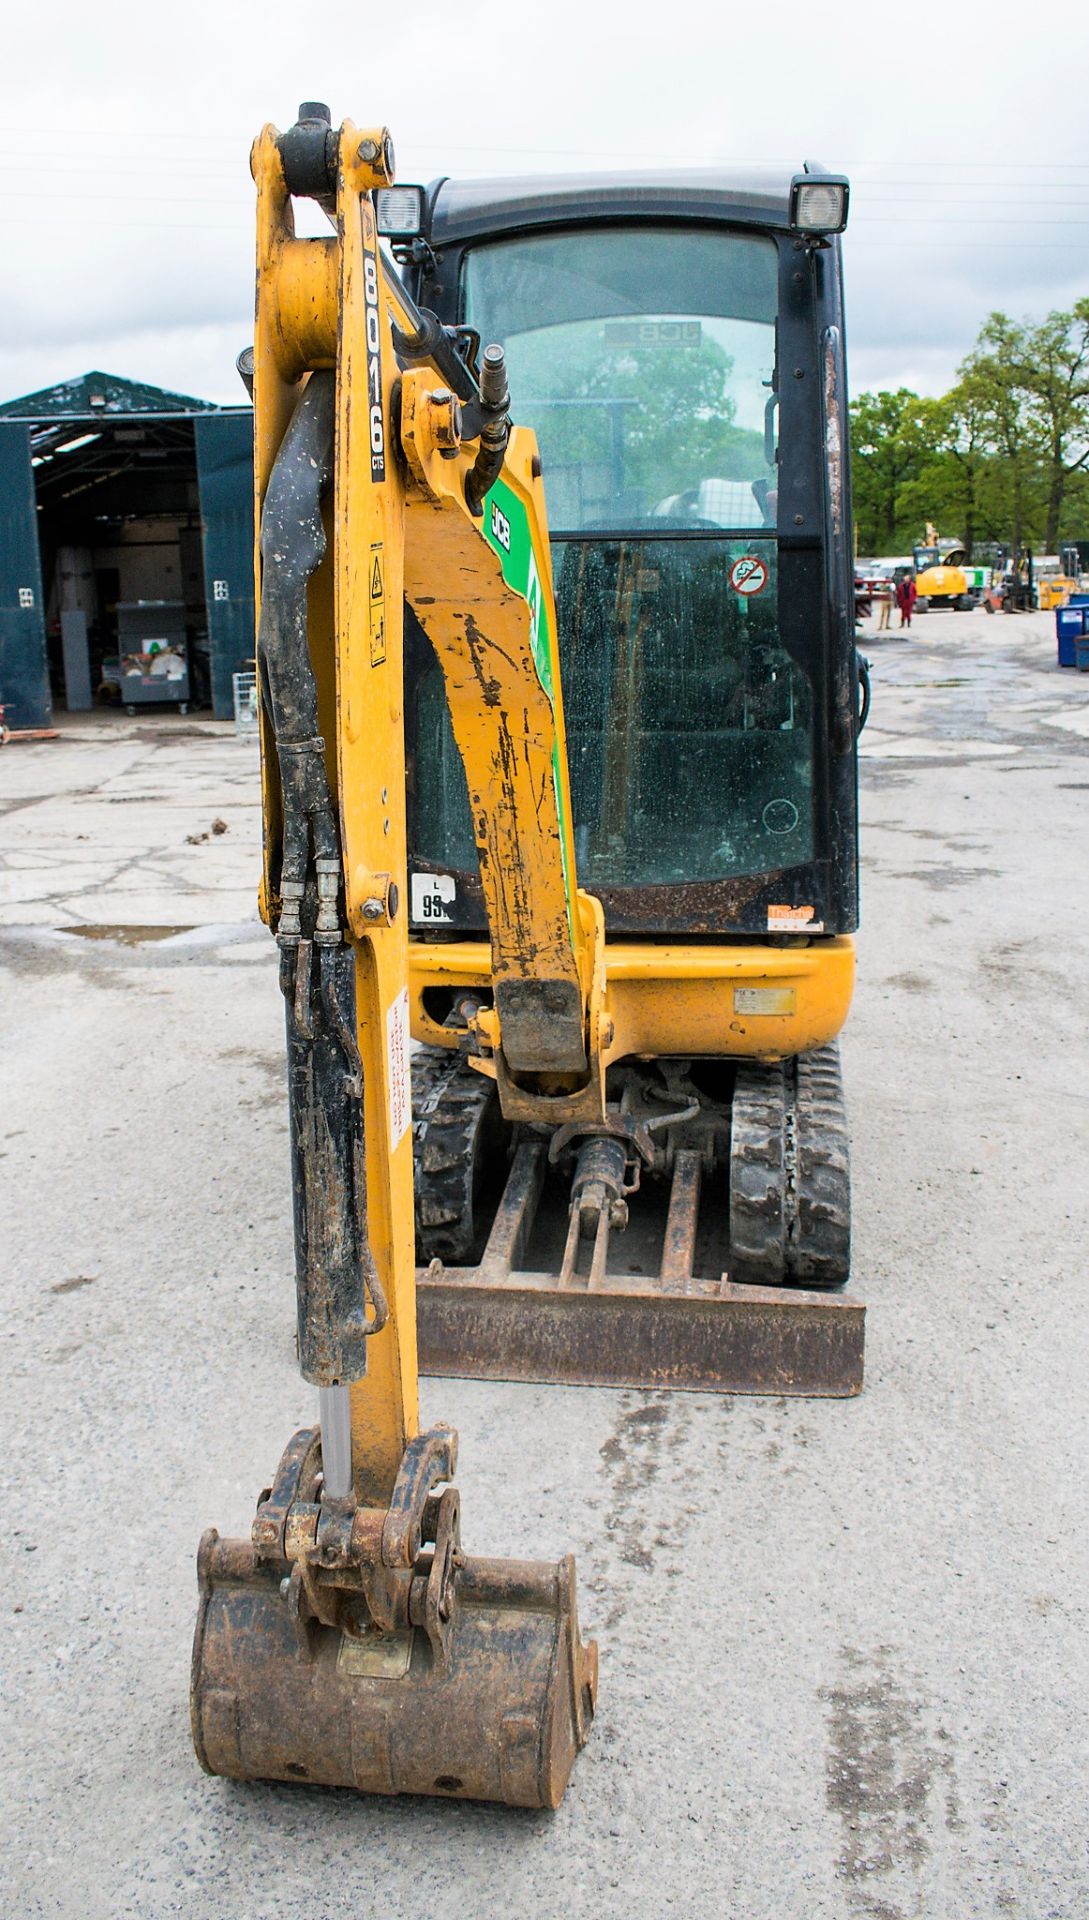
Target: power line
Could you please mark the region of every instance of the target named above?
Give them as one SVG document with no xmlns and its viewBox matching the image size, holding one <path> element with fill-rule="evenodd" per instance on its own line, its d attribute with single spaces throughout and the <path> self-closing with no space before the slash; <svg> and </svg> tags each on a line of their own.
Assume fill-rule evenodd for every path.
<svg viewBox="0 0 1089 1920">
<path fill-rule="evenodd" d="M 1059 199 L 1055 193 L 1044 195 L 1035 194 L 1030 197 L 1010 198 L 1003 186 L 997 185 L 987 194 L 990 200 L 1002 199 L 1011 207 L 1025 207 L 1045 205 L 1060 205 L 1081 206 L 1085 204 L 1085 192 L 1080 190 L 1068 199 Z M 913 200 L 923 198 L 922 194 L 908 183 L 882 183 L 883 188 L 895 184 L 903 184 L 905 191 L 904 197 L 884 191 L 855 190 L 855 198 L 866 205 L 883 204 L 894 206 L 910 204 Z M 944 207 L 957 205 L 974 206 L 981 204 L 980 195 L 959 195 L 955 198 L 942 197 L 933 203 Z M 1062 188 L 1073 183 L 1056 183 Z"/>
<path fill-rule="evenodd" d="M 926 251 L 946 251 L 957 254 L 968 251 L 985 251 L 995 257 L 1032 251 L 1054 251 L 1061 252 L 1069 257 L 1071 250 L 1068 243 L 1057 241 L 1050 242 L 1012 241 L 1004 246 L 1000 243 L 982 242 L 958 242 L 950 241 L 936 241 Z M 859 237 L 858 245 L 870 249 L 885 247 L 902 249 L 902 242 L 893 238 L 880 240 L 864 235 Z M 1084 280 L 1086 275 L 1079 269 L 1074 277 Z"/>
<path fill-rule="evenodd" d="M 976 218 L 969 216 L 959 216 L 950 218 L 921 214 L 910 216 L 895 223 L 900 226 L 924 224 L 928 225 L 1009 226 L 1010 222 L 1006 219 Z M 1033 218 L 1028 224 L 1034 228 L 1042 226 L 1089 226 L 1089 219 L 1065 219 Z M 891 224 L 885 216 L 854 215 L 850 223 L 852 228 L 860 224 L 878 224 L 885 226 Z"/>
<path fill-rule="evenodd" d="M 1009 214 L 996 218 L 990 215 L 972 214 L 948 216 L 944 211 L 944 206 L 970 203 L 935 202 L 942 212 L 910 212 L 911 202 L 904 200 L 887 203 L 905 211 L 894 216 L 897 226 L 920 225 L 1008 226 L 1022 206 L 1056 204 L 1048 201 L 1010 203 Z M 222 207 L 227 196 L 208 194 L 145 194 L 94 190 L 94 204 Z M 1075 219 L 1032 215 L 1027 223 L 1033 226 L 1087 226 L 1089 219 Z M 85 183 L 78 202 L 68 193 L 37 195 L 66 202 L 83 217 L 86 211 L 87 189 Z M 889 224 L 890 216 L 854 212 L 850 224 L 852 230 L 860 224 Z M 28 197 L 22 186 L 0 186 L 0 198 L 17 199 Z M 244 182 L 238 180 L 239 207 L 251 205 L 251 194 L 240 197 Z M 1082 205 L 1082 200 L 1057 204 Z M 868 199 L 863 205 L 874 204 Z"/>
<path fill-rule="evenodd" d="M 1088 172 L 1089 161 L 1050 159 L 1045 162 L 993 159 L 914 159 L 904 156 L 897 159 L 843 158 L 842 165 L 858 171 L 923 168 L 960 172 L 1011 172 L 1016 174 L 1053 170 Z M 426 152 L 529 155 L 555 155 L 555 142 L 540 146 L 469 143 L 438 139 L 432 132 L 424 139 L 416 139 L 402 130 L 399 144 Z M 701 166 L 752 166 L 796 169 L 798 156 L 719 156 L 672 155 L 673 162 Z M 591 149 L 572 146 L 565 151 L 573 156 L 645 162 L 645 149 Z M 76 128 L 65 126 L 66 139 L 116 138 L 116 125 Z M 0 125 L 0 137 L 21 142 L 40 139 L 40 126 Z M 132 140 L 137 146 L 142 139 L 160 141 L 165 134 L 162 125 L 132 130 Z M 235 143 L 201 136 L 202 146 L 238 153 Z M 116 151 L 119 158 L 132 165 L 133 144 Z"/>
<path fill-rule="evenodd" d="M 926 202 L 926 196 L 914 183 L 906 182 L 881 182 L 882 192 L 855 189 L 855 199 L 865 205 L 907 206 L 916 201 Z M 985 191 L 993 201 L 1000 199 L 1013 210 L 1046 205 L 1079 206 L 1084 205 L 1084 196 L 1081 192 L 1061 199 L 1056 194 L 1011 197 L 1002 182 Z M 247 172 L 240 167 L 216 171 L 197 169 L 187 170 L 185 179 L 215 181 L 252 193 L 252 185 Z M 976 207 L 981 204 L 980 195 L 934 198 L 933 205 L 942 208 L 956 206 Z M 54 172 L 68 183 L 72 177 L 70 167 L 34 169 L 36 181 L 43 172 Z M 94 178 L 95 168 L 85 166 L 81 171 L 81 192 L 86 193 L 88 180 Z M 103 175 L 127 171 L 119 164 L 100 169 Z M 171 181 L 177 180 L 177 168 L 163 168 Z M 902 187 L 904 196 L 887 192 L 890 187 Z M 1072 182 L 1055 182 L 1056 189 L 1070 188 Z M 30 185 L 24 189 L 16 183 L 9 191 L 31 191 Z M 953 183 L 929 183 L 930 187 L 944 187 Z M 12 163 L 5 163 L 0 157 L 0 168 L 7 170 Z M 147 170 L 142 170 L 140 178 L 147 183 Z M 185 196 L 186 200 L 198 198 L 209 196 Z"/>
</svg>

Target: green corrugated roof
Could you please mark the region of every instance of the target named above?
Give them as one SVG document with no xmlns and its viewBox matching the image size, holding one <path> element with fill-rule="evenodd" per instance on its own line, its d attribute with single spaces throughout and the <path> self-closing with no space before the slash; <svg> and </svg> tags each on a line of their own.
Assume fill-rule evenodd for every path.
<svg viewBox="0 0 1089 1920">
<path fill-rule="evenodd" d="M 0 404 L 0 417 L 12 419 L 44 420 L 65 418 L 82 419 L 120 415 L 147 414 L 207 413 L 220 410 L 215 403 L 98 371 L 91 371 L 81 377 Z"/>
</svg>

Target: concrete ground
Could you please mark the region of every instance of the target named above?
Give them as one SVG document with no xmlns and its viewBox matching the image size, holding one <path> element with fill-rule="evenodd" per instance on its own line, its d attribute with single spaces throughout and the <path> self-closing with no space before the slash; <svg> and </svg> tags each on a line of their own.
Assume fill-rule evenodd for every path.
<svg viewBox="0 0 1089 1920">
<path fill-rule="evenodd" d="M 197 1538 L 209 1522 L 239 1533 L 293 1426 L 315 1411 L 295 1372 L 281 1010 L 272 944 L 254 918 L 258 822 L 254 754 L 219 726 L 176 718 L 65 723 L 62 739 L 0 754 L 0 1029 L 4 1388 L 3 1910 L 15 1916 L 324 1920 L 347 1915 L 740 1916 L 745 1920 L 1082 1919 L 1087 1911 L 1089 1300 L 1086 1293 L 1089 967 L 1089 680 L 1055 669 L 1051 619 L 928 615 L 907 640 L 868 634 L 876 692 L 862 760 L 865 874 L 858 999 L 845 1042 L 856 1172 L 856 1288 L 870 1304 L 866 1393 L 846 1404 L 425 1381 L 424 1414 L 459 1426 L 465 1539 L 472 1552 L 578 1556 L 582 1617 L 603 1651 L 599 1719 L 556 1816 L 225 1782 L 199 1773 L 189 1746 L 186 1703 Z"/>
</svg>

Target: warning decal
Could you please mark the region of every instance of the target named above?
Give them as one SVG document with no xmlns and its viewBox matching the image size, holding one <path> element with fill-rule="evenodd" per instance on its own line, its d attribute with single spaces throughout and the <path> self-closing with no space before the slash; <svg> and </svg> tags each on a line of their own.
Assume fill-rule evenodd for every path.
<svg viewBox="0 0 1089 1920">
<path fill-rule="evenodd" d="M 815 934 L 823 932 L 823 922 L 815 920 L 815 910 L 812 905 L 792 906 L 784 904 L 769 904 L 767 910 L 767 929 L 769 933 L 796 933 Z"/>
<path fill-rule="evenodd" d="M 739 594 L 745 597 L 753 596 L 763 592 L 767 585 L 769 576 L 767 563 L 761 556 L 749 554 L 736 559 L 730 568 L 729 579 L 731 587 Z"/>
<path fill-rule="evenodd" d="M 383 550 L 381 543 L 371 547 L 369 617 L 370 659 L 372 667 L 382 664 L 386 659 L 384 620 Z"/>
<path fill-rule="evenodd" d="M 405 987 L 395 998 L 387 1011 L 386 1026 L 391 1151 L 396 1148 L 407 1132 L 411 1123 L 410 1039 L 408 991 Z"/>
</svg>

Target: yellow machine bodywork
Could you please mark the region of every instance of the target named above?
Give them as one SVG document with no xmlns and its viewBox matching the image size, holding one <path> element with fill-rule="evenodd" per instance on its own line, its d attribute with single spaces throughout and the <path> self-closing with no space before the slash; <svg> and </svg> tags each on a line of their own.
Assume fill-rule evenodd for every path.
<svg viewBox="0 0 1089 1920">
<path fill-rule="evenodd" d="M 916 589 L 921 598 L 954 600 L 968 592 L 968 580 L 963 568 L 956 565 L 941 564 L 929 566 L 916 576 Z"/>
<path fill-rule="evenodd" d="M 659 1118 L 622 1111 L 605 1084 L 612 1063 L 689 1055 L 746 1066 L 818 1054 L 844 1023 L 853 987 L 853 942 L 807 932 L 802 908 L 766 944 L 607 942 L 601 903 L 577 885 L 545 494 L 534 436 L 509 424 L 502 349 L 486 346 L 468 398 L 451 392 L 449 344 L 415 308 L 381 252 L 373 194 L 394 178 L 387 130 L 330 126 L 324 109 L 308 106 L 286 136 L 267 126 L 253 147 L 258 237 L 253 379 L 264 840 L 261 914 L 278 941 L 287 1033 L 300 1371 L 319 1391 L 321 1422 L 290 1440 L 244 1541 L 204 1535 L 191 1696 L 194 1745 L 203 1766 L 218 1774 L 556 1806 L 590 1727 L 596 1696 L 596 1648 L 579 1638 L 573 1564 L 474 1559 L 461 1550 L 455 1433 L 418 1425 L 419 1344 L 433 1369 L 549 1378 L 559 1351 L 639 1356 L 634 1377 L 659 1383 L 770 1392 L 854 1393 L 861 1384 L 863 1308 L 846 1297 L 692 1277 L 702 1151 L 656 1144 L 654 1131 L 698 1116 L 684 1093 Z M 437 655 L 467 783 L 489 939 L 408 940 L 403 609 L 408 602 Z M 481 1270 L 416 1273 L 410 1038 L 441 1049 L 520 1131 Z M 609 1227 L 627 1220 L 625 1196 L 663 1152 L 673 1174 L 660 1278 L 653 1283 L 606 1271 Z M 572 1140 L 581 1154 L 560 1278 L 525 1267 L 534 1213 L 552 1159 Z M 314 198 L 335 222 L 330 238 L 295 236 L 292 198 Z M 434 1020 L 425 996 L 464 988 L 460 1025 Z M 590 1214 L 598 1222 L 590 1276 L 578 1275 L 578 1239 Z M 749 1153 L 750 1219 L 761 1216 L 759 1139 Z M 576 1378 L 632 1378 L 596 1360 Z M 481 1364 L 465 1366 L 466 1324 Z M 826 1071 L 816 1104 L 835 1093 Z"/>
<path fill-rule="evenodd" d="M 352 438 L 367 418 L 349 399 L 366 366 L 353 367 L 348 346 L 342 374 L 334 516 L 338 531 L 340 628 L 360 649 L 358 665 L 341 640 L 339 766 L 349 913 L 358 931 L 377 948 L 381 941 L 359 916 L 375 875 L 362 847 L 382 863 L 382 885 L 405 861 L 401 595 L 410 603 L 442 662 L 453 726 L 469 789 L 491 942 L 408 943 L 412 1038 L 456 1047 L 461 1036 L 428 1018 L 422 996 L 435 984 L 495 989 L 506 981 L 566 983 L 578 996 L 581 1040 L 545 1069 L 566 1082 L 543 1096 L 526 1089 L 525 1075 L 541 1071 L 541 1027 L 512 1052 L 495 1011 L 482 1010 L 474 1066 L 498 1080 L 503 1111 L 513 1121 L 601 1117 L 605 1066 L 631 1053 L 659 1056 L 686 1052 L 777 1061 L 829 1043 L 845 1025 L 854 983 L 854 941 L 848 936 L 717 947 L 605 941 L 598 902 L 571 884 L 575 867 L 545 498 L 533 434 L 514 428 L 502 474 L 523 502 L 537 567 L 548 656 L 547 691 L 534 665 L 529 604 L 506 588 L 497 556 L 466 516 L 463 487 L 474 453 L 453 443 L 450 395 L 435 404 L 433 374 L 411 367 L 400 378 L 401 432 L 410 485 L 390 471 L 384 490 L 352 488 L 357 457 Z M 267 132 L 255 150 L 263 235 L 255 383 L 258 506 L 295 369 L 334 364 L 339 305 L 363 304 L 363 246 L 346 246 L 338 274 L 336 240 L 295 240 L 275 140 Z M 375 805 L 373 780 L 352 779 L 360 746 L 362 674 L 388 685 L 389 732 L 361 749 L 369 770 L 379 753 L 387 798 Z M 387 339 L 391 317 L 408 322 L 399 287 L 377 254 Z M 495 727 L 495 710 L 519 716 L 517 740 Z M 387 390 L 398 375 L 391 347 L 383 355 Z M 321 575 L 311 590 L 312 616 L 320 605 Z M 274 823 L 277 796 L 266 788 L 266 810 Z"/>
<path fill-rule="evenodd" d="M 934 526 L 927 522 L 926 546 L 915 548 L 916 571 L 915 582 L 918 600 L 947 607 L 963 606 L 970 595 L 971 587 L 964 563 L 968 557 L 965 550 L 952 541 L 941 542 Z"/>
<path fill-rule="evenodd" d="M 602 1039 L 602 1066 L 634 1055 L 698 1054 L 775 1061 L 825 1046 L 841 1032 L 849 1011 L 855 978 L 855 944 L 850 935 L 773 947 L 756 943 L 714 947 L 615 941 L 605 946 Z M 484 942 L 467 940 L 437 944 L 409 941 L 413 1036 L 429 1045 L 457 1045 L 457 1034 L 429 1017 L 423 999 L 427 989 L 447 986 L 488 988 L 491 983 L 490 949 Z"/>
<path fill-rule="evenodd" d="M 314 369 L 337 367 L 337 426 L 331 523 L 339 530 L 331 553 L 310 584 L 310 641 L 330 788 L 339 806 L 347 915 L 366 932 L 356 948 L 357 1012 L 364 1077 L 369 1239 L 391 1312 L 386 1327 L 369 1343 L 367 1375 L 352 1386 L 353 1463 L 358 1483 L 377 1499 L 391 1496 L 406 1445 L 418 1430 L 410 1129 L 399 1126 L 398 1105 L 404 1090 L 397 1007 L 406 986 L 406 918 L 389 914 L 389 889 L 405 864 L 401 604 L 404 558 L 404 496 L 395 465 L 382 486 L 370 484 L 370 413 L 354 396 L 368 394 L 364 261 L 378 259 L 371 190 L 387 176 L 358 153 L 367 137 L 381 154 L 382 129 L 368 135 L 346 123 L 341 132 L 337 238 L 297 240 L 277 131 L 266 126 L 252 152 L 258 226 L 254 375 L 255 525 L 259 531 L 268 481 L 303 379 Z M 264 873 L 261 891 L 262 917 L 272 926 L 279 920 L 274 864 L 282 814 L 275 754 L 266 712 L 263 717 Z M 396 372 L 388 307 L 373 300 L 380 330 L 384 418 Z M 383 904 L 377 924 L 360 918 L 371 898 Z M 261 568 L 257 555 L 257 611 L 260 616 Z M 345 313 L 338 364 L 338 314 Z M 381 592 L 371 594 L 377 565 Z"/>
<path fill-rule="evenodd" d="M 523 984 L 531 996 L 542 977 L 568 988 L 566 1069 L 584 1082 L 567 1104 L 600 1113 L 602 916 L 597 901 L 576 892 L 559 691 L 548 694 L 532 662 L 531 607 L 505 585 L 499 560 L 465 505 L 465 480 L 476 450 L 459 447 L 451 395 L 436 400 L 435 376 L 424 367 L 399 370 L 390 325 L 408 317 L 378 249 L 371 190 L 387 177 L 359 155 L 389 136 L 343 124 L 336 239 L 296 240 L 276 130 L 267 128 L 253 150 L 259 224 L 257 320 L 254 369 L 256 522 L 259 528 L 269 474 L 300 385 L 309 371 L 337 366 L 337 402 L 331 553 L 309 588 L 309 632 L 330 787 L 338 805 L 343 849 L 345 912 L 356 943 L 359 1044 L 366 1066 L 367 1181 L 371 1246 L 391 1312 L 387 1326 L 370 1341 L 368 1375 L 353 1385 L 353 1457 L 377 1493 L 388 1493 L 417 1422 L 410 1129 L 391 1130 L 390 1114 L 404 1108 L 404 1048 L 419 987 L 408 993 L 407 914 L 396 909 L 406 867 L 402 599 L 412 604 L 443 663 L 451 712 L 473 799 L 479 859 L 493 934 L 487 969 L 489 985 Z M 515 430 L 507 450 L 503 480 L 520 494 L 530 523 L 542 597 L 552 593 L 543 490 L 533 435 Z M 263 776 L 266 825 L 262 913 L 271 926 L 280 919 L 274 866 L 282 809 L 266 719 Z M 399 417 L 401 450 L 387 445 L 381 484 L 372 482 L 374 407 L 374 362 L 382 368 L 382 420 Z M 497 1015 L 482 1013 L 480 1069 L 508 1083 L 511 1073 Z M 548 623 L 554 690 L 559 680 L 554 614 Z M 511 1105 L 524 1111 L 534 1097 L 515 1089 Z"/>
<path fill-rule="evenodd" d="M 1050 611 L 1067 605 L 1071 594 L 1078 590 L 1078 581 L 1069 575 L 1060 573 L 1040 577 L 1037 584 L 1037 603 L 1040 611 Z"/>
</svg>

